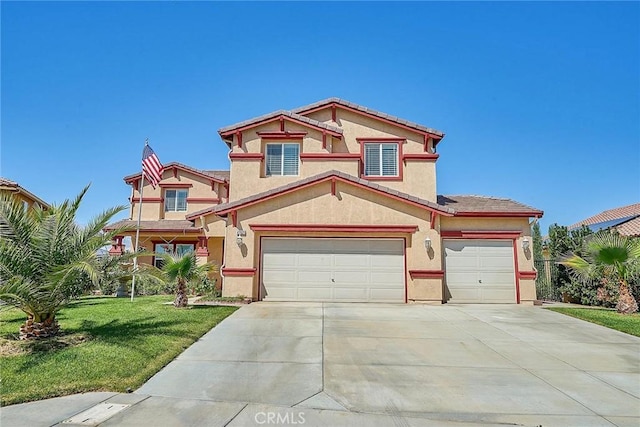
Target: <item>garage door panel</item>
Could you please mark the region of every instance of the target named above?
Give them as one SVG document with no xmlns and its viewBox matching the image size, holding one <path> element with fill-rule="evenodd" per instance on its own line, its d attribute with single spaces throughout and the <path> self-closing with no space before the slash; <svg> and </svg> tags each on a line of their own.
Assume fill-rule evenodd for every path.
<svg viewBox="0 0 640 427">
<path fill-rule="evenodd" d="M 445 281 L 448 292 L 451 297 L 449 302 L 464 302 L 479 303 L 483 302 L 502 303 L 516 303 L 515 288 L 515 277 L 512 240 L 445 240 L 443 245 L 445 258 Z"/>
<path fill-rule="evenodd" d="M 264 238 L 262 244 L 263 252 L 261 270 L 263 295 L 265 300 L 346 301 L 404 302 L 405 287 L 404 266 L 404 242 L 400 239 L 340 239 L 310 238 L 306 239 Z"/>
</svg>

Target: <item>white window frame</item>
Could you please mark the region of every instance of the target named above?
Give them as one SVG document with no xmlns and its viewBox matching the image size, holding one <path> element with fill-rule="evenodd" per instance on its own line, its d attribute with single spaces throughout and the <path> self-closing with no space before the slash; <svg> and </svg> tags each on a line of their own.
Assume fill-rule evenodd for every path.
<svg viewBox="0 0 640 427">
<path fill-rule="evenodd" d="M 300 155 L 301 143 L 293 143 L 279 142 L 277 143 L 267 143 L 265 146 L 265 161 L 264 172 L 265 176 L 299 176 L 300 172 Z M 297 150 L 296 167 L 296 174 L 285 174 L 285 146 L 296 146 Z M 281 146 L 280 163 L 280 170 L 278 174 L 270 173 L 268 169 L 269 161 L 269 155 L 268 150 L 269 146 Z"/>
<path fill-rule="evenodd" d="M 378 142 L 373 141 L 369 142 L 365 142 L 363 149 L 363 177 L 385 177 L 396 178 L 400 176 L 400 148 L 398 143 L 392 142 Z M 378 146 L 379 165 L 378 166 L 380 174 L 367 174 L 367 148 L 372 146 Z M 385 174 L 384 168 L 383 149 L 385 147 L 393 147 L 395 151 L 395 174 Z"/>
<path fill-rule="evenodd" d="M 180 254 L 184 254 L 195 251 L 196 243 L 153 243 L 153 249 L 154 253 L 158 253 L 157 246 L 166 247 L 166 251 L 161 253 L 168 253 L 172 254 L 176 253 Z M 162 260 L 159 256 L 154 256 L 153 264 L 158 268 L 162 266 L 157 263 Z M 189 250 L 181 253 L 176 249 L 180 246 L 188 246 Z"/>
<path fill-rule="evenodd" d="M 164 199 L 164 212 L 186 212 L 188 203 L 187 204 L 188 194 L 188 190 L 186 189 L 169 188 L 165 190 Z M 169 198 L 167 192 L 175 191 L 175 201 L 173 209 L 170 209 L 168 205 Z M 179 194 L 184 193 L 184 209 L 180 209 L 178 201 L 180 199 Z"/>
</svg>

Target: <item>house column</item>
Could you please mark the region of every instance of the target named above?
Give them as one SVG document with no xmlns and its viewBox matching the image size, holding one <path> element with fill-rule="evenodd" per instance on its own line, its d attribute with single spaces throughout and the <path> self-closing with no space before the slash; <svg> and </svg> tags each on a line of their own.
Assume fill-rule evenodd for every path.
<svg viewBox="0 0 640 427">
<path fill-rule="evenodd" d="M 112 246 L 109 250 L 109 255 L 112 256 L 116 256 L 120 255 L 124 252 L 124 248 L 123 241 L 124 236 L 115 236 L 112 242 Z"/>
<path fill-rule="evenodd" d="M 208 240 L 206 236 L 198 236 L 198 242 L 196 250 L 196 259 L 198 265 L 202 265 L 208 262 L 209 253 L 207 245 L 207 240 Z"/>
</svg>

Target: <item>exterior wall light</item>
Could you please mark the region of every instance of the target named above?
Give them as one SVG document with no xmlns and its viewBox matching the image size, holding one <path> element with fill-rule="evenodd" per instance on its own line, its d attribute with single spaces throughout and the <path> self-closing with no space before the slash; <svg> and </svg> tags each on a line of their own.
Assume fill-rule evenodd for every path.
<svg viewBox="0 0 640 427">
<path fill-rule="evenodd" d="M 243 244 L 243 237 L 247 236 L 246 235 L 246 231 L 242 230 L 237 230 L 236 241 L 236 242 L 238 246 L 242 246 Z"/>
<path fill-rule="evenodd" d="M 424 244 L 427 251 L 432 248 L 432 242 L 430 238 L 428 237 L 426 237 L 424 241 Z"/>
<path fill-rule="evenodd" d="M 530 246 L 530 242 L 528 238 L 526 236 L 522 241 L 522 247 L 524 250 L 528 250 Z"/>
</svg>

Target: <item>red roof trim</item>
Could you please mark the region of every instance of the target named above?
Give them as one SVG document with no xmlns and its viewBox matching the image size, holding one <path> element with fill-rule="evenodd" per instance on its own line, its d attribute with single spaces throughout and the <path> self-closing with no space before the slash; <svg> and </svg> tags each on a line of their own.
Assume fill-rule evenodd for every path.
<svg viewBox="0 0 640 427">
<path fill-rule="evenodd" d="M 409 130 L 416 133 L 420 135 L 427 135 L 435 140 L 435 139 L 440 140 L 445 136 L 442 136 L 423 131 L 403 124 L 396 121 L 386 119 L 377 115 L 372 114 L 356 109 L 337 103 L 331 103 L 324 105 L 320 106 L 307 110 L 298 111 L 297 114 L 306 115 L 314 112 L 323 110 L 327 108 L 340 108 L 349 111 L 384 122 L 401 128 Z"/>
<path fill-rule="evenodd" d="M 465 217 L 527 217 L 525 218 L 534 217 L 541 218 L 543 214 L 541 211 L 513 212 L 515 211 L 507 212 L 461 212 L 457 211 L 454 216 Z"/>
<path fill-rule="evenodd" d="M 233 135 L 237 132 L 241 132 L 249 129 L 254 128 L 260 125 L 282 120 L 289 121 L 300 125 L 306 127 L 318 130 L 321 132 L 324 131 L 333 136 L 340 139 L 342 138 L 342 134 L 337 132 L 307 123 L 288 116 L 284 114 L 281 114 L 272 118 L 256 122 L 245 126 L 230 130 L 220 133 L 223 138 Z"/>
<path fill-rule="evenodd" d="M 410 277 L 413 279 L 440 279 L 444 277 L 445 273 L 443 270 L 409 270 Z"/>
<path fill-rule="evenodd" d="M 516 239 L 523 234 L 519 231 L 502 231 L 466 230 L 456 230 L 454 231 L 441 231 L 441 237 L 451 239 Z"/>
<path fill-rule="evenodd" d="M 269 194 L 261 198 L 249 201 L 225 210 L 221 210 L 216 213 L 218 215 L 223 215 L 233 210 L 240 209 L 278 197 L 287 194 L 324 182 L 334 179 L 338 181 L 374 192 L 395 200 L 433 212 L 437 212 L 441 215 L 448 216 L 453 216 L 453 214 L 446 212 L 440 212 L 428 206 L 388 193 L 384 191 L 369 187 L 365 185 L 345 179 L 339 176 L 330 175 L 322 178 L 316 181 L 312 181 L 296 187 L 290 188 L 280 192 Z M 192 218 L 188 216 L 187 219 Z"/>
<path fill-rule="evenodd" d="M 219 203 L 221 199 L 217 198 L 207 198 L 191 197 L 187 197 L 187 202 L 202 203 Z"/>
<path fill-rule="evenodd" d="M 398 225 L 354 225 L 332 224 L 250 224 L 249 226 L 253 231 L 270 232 L 350 232 L 376 234 L 385 233 L 407 233 L 411 234 L 417 232 L 418 226 Z"/>
<path fill-rule="evenodd" d="M 176 164 L 167 164 L 163 166 L 163 172 L 174 169 L 179 169 L 192 174 L 206 179 L 213 182 L 225 183 L 226 181 L 220 179 L 210 175 L 205 174 L 194 169 L 192 169 Z M 138 173 L 136 174 L 127 176 L 123 178 L 126 184 L 130 184 L 134 183 L 141 178 L 142 173 Z"/>
</svg>

